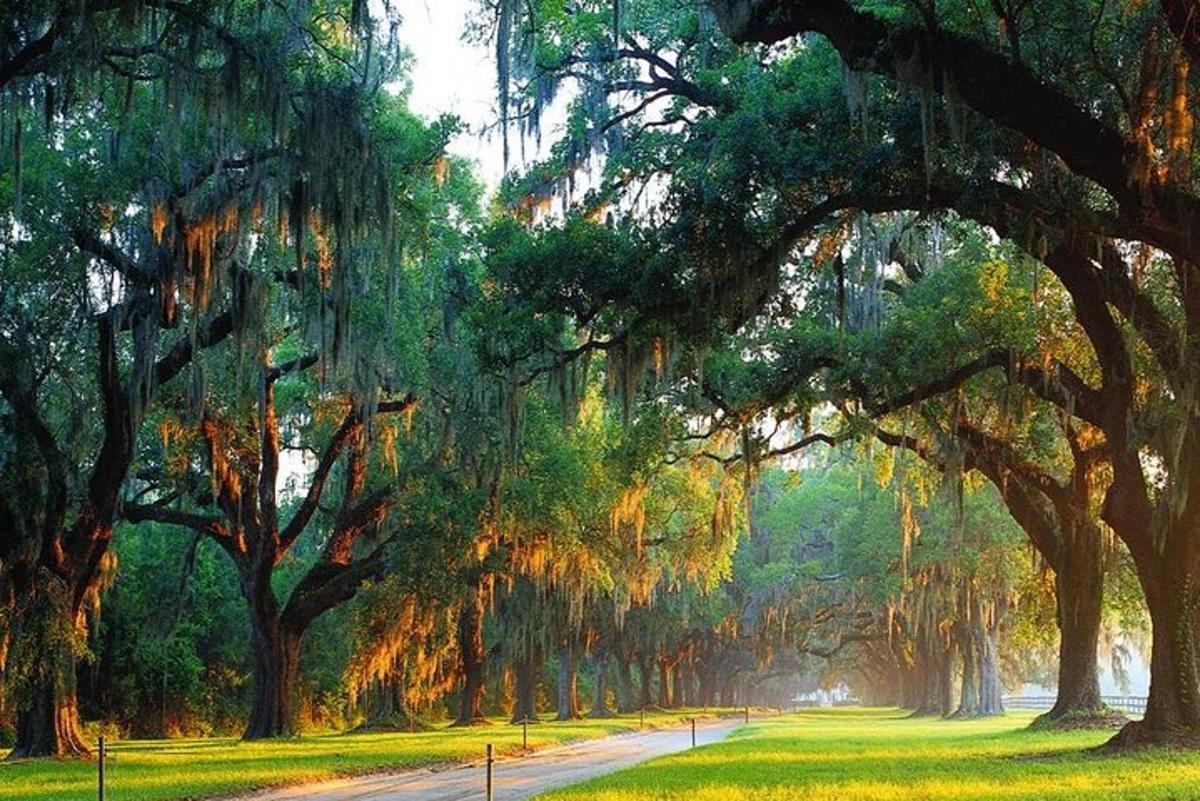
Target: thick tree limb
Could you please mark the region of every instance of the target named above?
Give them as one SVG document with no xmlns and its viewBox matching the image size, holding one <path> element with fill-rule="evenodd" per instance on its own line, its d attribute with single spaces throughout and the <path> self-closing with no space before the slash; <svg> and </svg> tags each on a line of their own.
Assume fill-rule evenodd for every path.
<svg viewBox="0 0 1200 801">
<path fill-rule="evenodd" d="M 327 445 L 319 461 L 304 499 L 280 535 L 281 550 L 286 550 L 300 535 L 319 506 L 319 502 L 332 469 L 345 445 L 362 425 L 363 421 L 359 412 L 355 409 L 347 415 Z M 417 401 L 414 394 L 410 393 L 401 400 L 381 402 L 376 409 L 376 414 L 404 413 L 415 407 Z"/>
<path fill-rule="evenodd" d="M 163 357 L 155 365 L 154 376 L 155 386 L 162 386 L 173 378 L 190 363 L 194 355 L 194 345 L 202 349 L 217 345 L 233 332 L 233 312 L 225 312 L 212 318 L 198 332 L 195 338 L 185 337 L 179 339 Z"/>
<path fill-rule="evenodd" d="M 384 566 L 383 551 L 381 546 L 364 557 L 349 563 L 339 563 L 321 559 L 312 566 L 293 591 L 280 615 L 281 626 L 291 630 L 301 632 L 317 617 L 326 611 L 352 598 L 364 582 L 380 576 Z"/>
<path fill-rule="evenodd" d="M 1125 157 L 1133 155 L 1133 149 L 1120 134 L 1078 106 L 1070 96 L 1040 78 L 1025 65 L 970 39 L 939 28 L 934 30 L 901 22 L 885 21 L 842 0 L 708 0 L 722 28 L 734 41 L 772 43 L 810 31 L 826 36 L 852 68 L 890 76 L 916 70 L 924 82 L 940 93 L 953 84 L 956 97 L 1001 125 L 1020 132 L 1063 159 L 1076 173 L 1089 177 L 1119 198 L 1129 196 Z"/>
<path fill-rule="evenodd" d="M 1055 510 L 1059 507 L 1046 494 L 1046 489 L 1058 496 L 1067 491 L 1040 469 L 1025 460 L 1015 459 L 1010 463 L 1011 449 L 1004 446 L 1004 456 L 981 446 L 982 439 L 969 434 L 960 438 L 966 446 L 963 455 L 964 467 L 980 471 L 996 486 L 1010 512 L 1042 556 L 1051 567 L 1058 569 L 1062 559 L 1059 521 Z M 929 464 L 944 472 L 947 464 L 941 456 L 910 435 L 896 434 L 875 425 L 874 430 L 877 439 L 892 447 L 903 448 L 917 455 Z"/>
<path fill-rule="evenodd" d="M 72 235 L 72 240 L 79 249 L 100 259 L 115 269 L 126 279 L 131 282 L 146 286 L 152 285 L 154 278 L 152 274 L 146 271 L 131 258 L 117 247 L 102 240 L 94 233 L 80 228 L 75 230 Z"/>
<path fill-rule="evenodd" d="M 230 538 L 229 530 L 220 518 L 183 511 L 156 504 L 147 504 L 125 503 L 122 507 L 121 517 L 131 523 L 156 522 L 179 526 L 211 537 L 218 540 L 225 540 Z"/>
<path fill-rule="evenodd" d="M 1021 362 L 1010 349 L 997 348 L 988 351 L 980 356 L 953 369 L 928 383 L 892 397 L 870 400 L 868 392 L 862 392 L 867 410 L 874 416 L 895 412 L 957 388 L 974 376 L 992 369 L 1002 369 L 1010 380 L 1026 387 L 1039 397 L 1095 425 L 1103 425 L 1104 409 L 1099 392 L 1091 387 L 1065 365 L 1055 361 L 1052 371 L 1048 372 L 1039 367 Z"/>
</svg>

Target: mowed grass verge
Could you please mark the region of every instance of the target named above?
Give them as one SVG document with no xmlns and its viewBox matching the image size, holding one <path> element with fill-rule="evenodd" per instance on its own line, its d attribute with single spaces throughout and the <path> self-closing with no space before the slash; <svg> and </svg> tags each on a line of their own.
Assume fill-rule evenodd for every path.
<svg viewBox="0 0 1200 801">
<path fill-rule="evenodd" d="M 1200 753 L 1150 749 L 1118 757 L 1091 751 L 1112 734 L 1104 732 L 1037 733 L 1024 730 L 1035 713 L 1016 713 L 1001 718 L 953 721 L 908 718 L 905 711 L 878 709 L 812 710 L 739 727 L 726 741 L 657 760 L 539 797 L 539 801 L 858 801 L 1005 799 L 1156 799 L 1178 801 L 1200 798 Z"/>
<path fill-rule="evenodd" d="M 428 732 L 307 735 L 299 738 L 243 743 L 233 738 L 125 741 L 111 744 L 107 772 L 107 801 L 177 801 L 225 796 L 259 789 L 454 762 L 469 762 L 483 758 L 487 743 L 493 743 L 499 756 L 519 753 L 522 745 L 522 727 L 499 722 L 492 726 L 463 729 L 441 726 Z M 93 801 L 96 797 L 96 761 L 64 760 L 27 760 L 0 764 L 0 801 Z M 529 745 L 532 750 L 639 729 L 639 716 L 629 715 L 611 719 L 540 723 L 529 727 Z M 646 728 L 680 724 L 692 716 L 712 716 L 714 712 L 676 710 L 645 713 Z"/>
</svg>

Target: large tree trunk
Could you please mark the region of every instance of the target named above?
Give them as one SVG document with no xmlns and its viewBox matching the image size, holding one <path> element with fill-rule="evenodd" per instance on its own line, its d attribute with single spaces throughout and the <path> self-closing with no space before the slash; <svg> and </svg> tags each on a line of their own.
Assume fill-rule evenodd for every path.
<svg viewBox="0 0 1200 801">
<path fill-rule="evenodd" d="M 719 672 L 718 666 L 714 664 L 715 660 L 711 657 L 699 663 L 696 670 L 698 680 L 697 699 L 700 706 L 706 707 L 715 706 L 717 699 L 717 679 Z"/>
<path fill-rule="evenodd" d="M 459 613 L 458 626 L 458 639 L 463 685 L 459 712 L 454 726 L 468 726 L 487 723 L 482 711 L 482 704 L 485 685 L 485 658 L 483 636 L 484 605 L 481 586 L 477 582 L 472 588 Z"/>
<path fill-rule="evenodd" d="M 697 687 L 696 664 L 695 656 L 693 647 L 686 658 L 681 664 L 681 670 L 683 686 L 683 695 L 684 705 L 688 707 L 694 707 L 698 706 L 697 699 Z"/>
<path fill-rule="evenodd" d="M 249 608 L 251 627 L 251 647 L 254 663 L 251 713 L 243 739 L 250 740 L 295 735 L 298 730 L 295 702 L 298 680 L 299 656 L 302 634 L 280 625 L 278 606 L 270 585 L 270 570 L 251 573 L 243 577 L 242 586 Z"/>
<path fill-rule="evenodd" d="M 568 643 L 560 652 L 558 663 L 557 714 L 556 719 L 561 721 L 578 719 L 582 717 L 579 710 L 577 694 L 577 658 L 574 646 Z"/>
<path fill-rule="evenodd" d="M 1139 579 L 1145 592 L 1152 628 L 1151 678 L 1146 711 L 1141 721 L 1129 722 L 1109 743 L 1118 747 L 1154 744 L 1200 746 L 1200 639 L 1197 635 L 1197 583 L 1200 578 L 1184 548 L 1178 548 L 1185 553 L 1172 554 L 1170 548 L 1165 556 L 1154 560 L 1155 564 L 1147 565 L 1148 557 L 1138 562 Z"/>
<path fill-rule="evenodd" d="M 926 643 L 917 646 L 916 678 L 919 685 L 919 696 L 914 712 L 914 716 L 949 716 L 953 709 L 952 686 L 952 671 L 953 657 L 952 650 L 937 643 Z M 921 640 L 925 640 L 927 635 L 917 634 Z"/>
<path fill-rule="evenodd" d="M 403 672 L 398 676 L 389 676 L 374 684 L 371 691 L 363 695 L 368 705 L 365 728 L 377 730 L 409 730 L 414 722 L 407 706 L 403 689 Z M 373 697 L 375 703 L 370 703 Z"/>
<path fill-rule="evenodd" d="M 660 656 L 658 660 L 659 678 L 659 690 L 658 697 L 659 699 L 658 706 L 664 709 L 671 707 L 671 682 L 670 684 L 672 670 L 669 660 L 665 657 Z"/>
<path fill-rule="evenodd" d="M 73 673 L 73 666 L 62 669 L 54 668 L 55 673 L 33 690 L 30 703 L 20 709 L 16 742 L 7 759 L 50 756 L 85 756 L 90 753 L 81 732 L 73 678 L 67 679 L 66 674 Z"/>
<path fill-rule="evenodd" d="M 643 656 L 638 659 L 639 683 L 640 681 L 638 706 L 641 710 L 650 707 L 653 702 L 652 686 L 653 682 L 653 664 L 651 658 L 647 656 Z"/>
<path fill-rule="evenodd" d="M 1107 725 L 1121 718 L 1105 706 L 1101 699 L 1097 661 L 1103 590 L 1103 571 L 1100 532 L 1093 529 L 1082 532 L 1064 551 L 1056 577 L 1057 620 L 1060 636 L 1057 697 L 1052 709 L 1035 720 L 1034 727 L 1059 726 L 1076 727 L 1086 725 L 1089 720 Z"/>
<path fill-rule="evenodd" d="M 6 723 L 8 715 L 8 710 L 6 702 L 7 690 L 7 659 L 10 636 L 9 630 L 6 628 L 0 631 L 0 727 Z"/>
<path fill-rule="evenodd" d="M 953 666 L 954 662 L 953 649 L 944 648 L 939 661 L 938 684 L 938 714 L 943 717 L 949 717 L 954 711 L 953 687 Z"/>
<path fill-rule="evenodd" d="M 914 668 L 913 672 L 915 701 L 913 716 L 925 716 L 938 714 L 937 690 L 938 686 L 937 665 L 929 647 L 924 641 L 924 635 L 918 631 L 916 635 L 917 642 L 914 648 Z"/>
<path fill-rule="evenodd" d="M 675 663 L 671 673 L 672 686 L 671 699 L 671 708 L 681 708 L 686 704 L 685 671 L 685 666 L 682 659 Z"/>
<path fill-rule="evenodd" d="M 999 635 L 1002 604 L 998 601 L 995 609 L 990 616 L 979 616 L 974 634 L 980 645 L 980 661 L 979 682 L 980 690 L 978 715 L 983 716 L 1001 715 L 1004 711 L 1001 700 L 1002 694 L 999 660 Z"/>
<path fill-rule="evenodd" d="M 36 586 L 17 590 L 30 603 L 26 593 L 35 594 L 32 603 L 39 607 L 19 620 L 15 640 L 25 644 L 22 654 L 30 663 L 23 667 L 30 679 L 16 706 L 17 734 L 15 745 L 7 758 L 87 756 L 90 752 L 80 726 L 76 688 L 76 661 L 69 644 L 70 638 L 76 636 L 75 627 L 78 611 L 72 600 L 74 593 L 61 581 L 53 579 Z"/>
<path fill-rule="evenodd" d="M 736 706 L 739 702 L 738 691 L 738 680 L 740 669 L 735 667 L 727 671 L 721 682 L 720 693 L 721 705 L 727 707 Z"/>
<path fill-rule="evenodd" d="M 514 666 L 515 692 L 514 707 L 511 722 L 515 724 L 525 721 L 534 722 L 539 720 L 536 707 L 536 698 L 537 684 L 540 662 L 536 655 L 531 653 L 517 660 Z"/>
<path fill-rule="evenodd" d="M 958 623 L 958 642 L 962 665 L 962 676 L 959 705 L 954 717 L 970 717 L 978 714 L 980 693 L 979 679 L 980 667 L 980 653 L 977 641 L 973 635 L 973 628 L 970 622 Z"/>
<path fill-rule="evenodd" d="M 607 676 L 608 658 L 602 651 L 597 653 L 595 660 L 595 670 L 593 704 L 588 714 L 588 718 L 609 718 L 614 715 L 607 703 Z"/>
<path fill-rule="evenodd" d="M 631 666 L 627 653 L 622 649 L 617 651 L 615 660 L 617 713 L 628 714 L 637 709 L 634 693 L 633 679 Z"/>
<path fill-rule="evenodd" d="M 909 709 L 916 711 L 921 703 L 920 684 L 915 667 L 911 665 L 901 665 L 898 669 L 898 677 L 899 689 L 898 693 L 899 703 L 902 708 Z"/>
</svg>

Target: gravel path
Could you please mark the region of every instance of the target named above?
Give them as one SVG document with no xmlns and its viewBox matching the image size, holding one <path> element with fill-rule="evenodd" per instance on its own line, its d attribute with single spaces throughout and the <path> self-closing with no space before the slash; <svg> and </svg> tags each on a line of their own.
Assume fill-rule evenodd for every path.
<svg viewBox="0 0 1200 801">
<path fill-rule="evenodd" d="M 678 727 L 618 735 L 538 751 L 526 756 L 498 758 L 493 767 L 495 801 L 519 801 L 541 793 L 625 768 L 653 758 L 686 750 L 691 747 L 691 726 Z M 426 769 L 332 781 L 264 792 L 250 796 L 255 801 L 465 801 L 485 798 L 485 764 L 481 761 L 477 763 L 433 770 Z M 719 742 L 740 724 L 738 720 L 701 720 L 696 723 L 697 745 Z"/>
</svg>

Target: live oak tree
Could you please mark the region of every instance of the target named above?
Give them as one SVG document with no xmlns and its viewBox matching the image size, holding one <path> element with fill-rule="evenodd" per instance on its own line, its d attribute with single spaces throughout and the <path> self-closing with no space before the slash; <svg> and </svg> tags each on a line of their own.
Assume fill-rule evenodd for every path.
<svg viewBox="0 0 1200 801">
<path fill-rule="evenodd" d="M 253 704 L 245 735 L 249 739 L 294 733 L 297 659 L 303 634 L 316 617 L 351 598 L 365 581 L 382 576 L 386 565 L 385 546 L 398 529 L 387 521 L 411 487 L 425 479 L 423 462 L 436 465 L 436 438 L 405 439 L 423 387 L 428 387 L 432 354 L 425 349 L 426 326 L 434 326 L 442 310 L 421 293 L 428 281 L 440 286 L 444 231 L 427 220 L 437 209 L 444 220 L 457 199 L 442 192 L 441 129 L 410 118 L 397 101 L 375 100 L 372 157 L 382 159 L 381 192 L 407 192 L 408 207 L 378 219 L 371 229 L 354 225 L 355 208 L 314 208 L 285 244 L 252 240 L 229 243 L 229 251 L 264 265 L 267 276 L 282 271 L 294 276 L 282 286 L 254 275 L 246 280 L 249 299 L 241 312 L 251 323 L 250 331 L 217 356 L 198 398 L 181 398 L 157 420 L 162 436 L 146 472 L 153 503 L 126 503 L 123 515 L 132 522 L 153 520 L 187 527 L 215 539 L 232 559 L 250 613 L 255 684 Z M 299 538 L 320 529 L 323 542 L 319 555 L 281 603 L 271 579 Z M 289 512 L 278 490 L 298 479 L 295 506 Z M 324 223 L 324 215 L 347 215 L 344 229 Z M 310 458 L 284 463 L 283 453 L 311 454 Z M 299 270 L 285 270 L 293 247 Z M 341 495 L 334 510 L 327 512 L 334 492 Z"/>
</svg>

